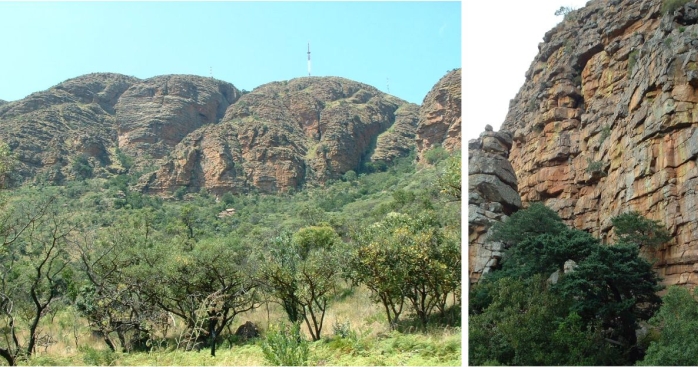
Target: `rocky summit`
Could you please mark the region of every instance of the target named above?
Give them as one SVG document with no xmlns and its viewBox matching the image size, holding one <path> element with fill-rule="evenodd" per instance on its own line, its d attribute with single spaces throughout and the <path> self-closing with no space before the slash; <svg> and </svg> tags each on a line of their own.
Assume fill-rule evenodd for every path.
<svg viewBox="0 0 698 367">
<path fill-rule="evenodd" d="M 416 134 L 416 141 L 419 159 L 423 158 L 423 153 L 437 145 L 441 145 L 448 151 L 457 151 L 461 149 L 461 79 L 461 69 L 454 69 L 441 78 L 425 97 L 420 109 L 419 124 Z"/>
<path fill-rule="evenodd" d="M 546 33 L 538 53 L 526 74 L 526 81 L 512 102 L 502 129 L 514 136 L 509 158 L 518 179 L 518 191 L 525 207 L 530 202 L 541 201 L 554 210 L 573 227 L 589 231 L 606 242 L 615 240 L 611 218 L 634 209 L 650 219 L 662 221 L 674 236 L 672 242 L 656 250 L 643 249 L 646 257 L 656 260 L 655 267 L 666 285 L 679 284 L 694 286 L 698 283 L 698 169 L 695 162 L 698 156 L 698 5 L 694 1 L 626 0 L 597 0 L 569 13 L 555 28 Z"/>
<path fill-rule="evenodd" d="M 424 108 L 384 93 L 371 86 L 339 77 L 307 77 L 265 84 L 244 95 L 232 84 L 211 78 L 187 75 L 164 75 L 142 80 L 134 77 L 110 73 L 89 74 L 68 80 L 49 89 L 12 102 L 0 101 L 0 140 L 7 143 L 18 162 L 11 178 L 18 183 L 35 181 L 59 184 L 69 180 L 91 177 L 108 178 L 118 174 L 144 172 L 136 188 L 144 192 L 167 196 L 178 190 L 197 192 L 203 188 L 217 194 L 228 192 L 239 193 L 253 189 L 268 193 L 289 191 L 339 178 L 346 172 L 377 169 L 419 147 L 419 154 L 439 143 L 455 151 L 460 148 L 460 69 L 451 72 L 438 83 L 425 99 Z"/>
<path fill-rule="evenodd" d="M 489 240 L 493 225 L 498 222 L 503 222 L 514 212 L 522 207 L 521 199 L 517 191 L 517 180 L 513 169 L 508 160 L 509 152 L 512 145 L 512 137 L 506 132 L 496 132 L 488 125 L 485 132 L 477 139 L 470 140 L 468 144 L 468 201 L 469 271 L 470 284 L 476 283 L 482 275 L 497 267 L 505 249 L 503 243 Z"/>
</svg>

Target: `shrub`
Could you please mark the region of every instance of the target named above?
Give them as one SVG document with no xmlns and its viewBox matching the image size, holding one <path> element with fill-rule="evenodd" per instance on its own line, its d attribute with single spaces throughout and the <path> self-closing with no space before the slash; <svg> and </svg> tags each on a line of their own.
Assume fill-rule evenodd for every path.
<svg viewBox="0 0 698 367">
<path fill-rule="evenodd" d="M 432 165 L 447 158 L 450 154 L 440 145 L 437 144 L 432 147 L 432 149 L 428 150 L 424 153 L 424 157 L 427 162 Z"/>
<path fill-rule="evenodd" d="M 262 345 L 262 351 L 265 359 L 271 364 L 277 366 L 302 366 L 307 365 L 309 350 L 309 345 L 308 341 L 304 339 L 300 333 L 300 323 L 294 323 L 290 328 L 285 324 L 281 324 L 268 330 L 266 337 Z"/>
<path fill-rule="evenodd" d="M 628 73 L 630 74 L 632 71 L 637 61 L 639 51 L 635 50 L 630 53 L 628 57 Z"/>
<path fill-rule="evenodd" d="M 671 240 L 671 236 L 667 229 L 658 221 L 654 221 L 643 217 L 637 212 L 629 212 L 616 216 L 611 219 L 619 242 L 622 243 L 635 244 L 640 248 L 646 246 L 654 249 Z"/>
<path fill-rule="evenodd" d="M 690 0 L 665 0 L 662 5 L 661 10 L 661 11 L 663 15 L 672 14 L 677 10 L 685 5 Z"/>
<path fill-rule="evenodd" d="M 86 154 L 81 154 L 76 157 L 72 162 L 71 167 L 72 170 L 79 179 L 86 179 L 92 177 L 94 169 L 90 163 Z"/>
<path fill-rule="evenodd" d="M 83 354 L 82 358 L 84 363 L 87 365 L 100 366 L 108 366 L 115 365 L 115 361 L 117 360 L 117 354 L 110 350 L 97 350 L 93 348 L 88 346 L 80 347 L 80 350 Z"/>
</svg>

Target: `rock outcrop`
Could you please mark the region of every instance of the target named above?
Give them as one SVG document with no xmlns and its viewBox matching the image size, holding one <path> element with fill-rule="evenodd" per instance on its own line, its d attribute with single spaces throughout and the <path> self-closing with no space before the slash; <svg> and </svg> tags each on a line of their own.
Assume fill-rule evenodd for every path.
<svg viewBox="0 0 698 367">
<path fill-rule="evenodd" d="M 657 260 L 655 267 L 666 284 L 698 285 L 698 166 L 698 46 L 698 4 L 691 0 L 674 10 L 662 10 L 663 0 L 597 0 L 567 15 L 563 21 L 546 34 L 537 55 L 526 74 L 526 81 L 512 102 L 502 129 L 514 134 L 510 160 L 518 179 L 518 190 L 524 203 L 543 201 L 571 225 L 588 231 L 608 242 L 614 241 L 611 218 L 626 211 L 637 210 L 648 218 L 662 221 L 674 236 L 673 243 L 644 255 Z"/>
<path fill-rule="evenodd" d="M 415 144 L 411 139 L 416 125 L 416 106 L 381 92 L 371 86 L 338 77 L 305 77 L 282 82 L 274 82 L 260 86 L 229 107 L 220 124 L 196 130 L 176 146 L 158 171 L 142 179 L 140 186 L 146 192 L 165 195 L 183 187 L 190 191 L 197 191 L 203 188 L 217 194 L 225 192 L 239 193 L 253 187 L 268 193 L 298 189 L 306 183 L 321 183 L 329 179 L 336 179 L 349 170 L 357 170 L 366 162 L 378 160 L 389 161 L 400 155 L 406 155 Z"/>
<path fill-rule="evenodd" d="M 58 183 L 87 176 L 104 177 L 128 172 L 129 168 L 141 171 L 150 169 L 151 173 L 142 178 L 140 187 L 148 192 L 167 195 L 182 187 L 191 192 L 205 188 L 217 193 L 246 191 L 255 188 L 263 192 L 285 191 L 338 178 L 347 171 L 390 162 L 414 149 L 419 107 L 383 93 L 368 85 L 337 77 L 310 77 L 266 84 L 243 96 L 232 84 L 211 78 L 183 75 L 165 75 L 143 80 L 118 74 L 98 73 L 74 78 L 18 101 L 0 104 L 0 140 L 8 144 L 19 161 L 15 176 L 18 181 L 37 180 Z"/>
<path fill-rule="evenodd" d="M 510 215 L 521 207 L 521 200 L 516 190 L 517 186 L 517 180 L 512 167 L 508 160 L 509 151 L 512 145 L 512 136 L 505 132 L 494 132 L 488 124 L 487 130 L 477 139 L 470 140 L 468 144 L 468 192 L 469 258 L 469 276 L 471 284 L 477 282 L 481 275 L 496 267 L 504 249 L 502 243 L 488 240 L 492 227 L 495 223 L 504 221 Z"/>
<path fill-rule="evenodd" d="M 114 108 L 119 96 L 131 86 L 138 82 L 138 79 L 118 74 L 101 73 L 86 75 L 63 82 L 45 91 L 34 93 L 24 99 L 0 105 L 0 140 L 9 145 L 18 160 L 15 175 L 20 180 L 32 178 L 58 183 L 74 175 L 70 168 L 71 163 L 77 156 L 84 155 L 95 168 L 95 175 L 103 175 L 116 168 L 112 166 L 116 132 L 116 121 Z"/>
<path fill-rule="evenodd" d="M 241 94 L 232 84 L 209 78 L 181 75 L 169 75 L 151 78 L 135 84 L 121 95 L 116 106 L 118 145 L 121 150 L 135 156 L 148 155 L 152 158 L 161 158 L 169 153 L 185 136 L 204 125 L 217 123 L 222 119 L 227 108 L 239 98 Z"/>
<path fill-rule="evenodd" d="M 461 69 L 459 68 L 451 71 L 439 80 L 425 97 L 419 112 L 419 121 L 416 134 L 416 139 L 418 159 L 422 159 L 423 153 L 438 144 L 442 146 L 449 152 L 461 150 Z"/>
<path fill-rule="evenodd" d="M 70 79 L 47 90 L 33 94 L 21 100 L 0 105 L 0 139 L 8 144 L 19 161 L 16 174 L 19 180 L 38 179 L 56 183 L 75 177 L 74 162 L 79 161 L 91 167 L 92 175 L 105 177 L 126 171 L 119 158 L 120 153 L 135 159 L 136 165 L 153 165 L 153 160 L 166 154 L 190 132 L 206 124 L 217 123 L 222 118 L 227 107 L 239 97 L 240 93 L 232 84 L 197 76 L 162 76 L 144 80 L 113 73 L 96 73 Z"/>
</svg>

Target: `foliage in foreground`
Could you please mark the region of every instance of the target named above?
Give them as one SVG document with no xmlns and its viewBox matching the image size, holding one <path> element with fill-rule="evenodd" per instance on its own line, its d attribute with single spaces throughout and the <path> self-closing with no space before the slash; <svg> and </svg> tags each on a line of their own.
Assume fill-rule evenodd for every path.
<svg viewBox="0 0 698 367">
<path fill-rule="evenodd" d="M 695 289 L 693 296 L 687 289 L 677 286 L 671 286 L 664 297 L 662 306 L 659 311 L 650 321 L 650 325 L 657 327 L 660 331 L 659 339 L 651 342 L 644 359 L 639 365 L 673 365 L 677 366 L 686 365 L 698 366 L 698 345 L 695 341 L 695 337 L 698 333 L 698 303 L 695 298 Z"/>
<path fill-rule="evenodd" d="M 304 339 L 300 332 L 300 324 L 296 323 L 289 327 L 287 324 L 281 324 L 267 331 L 266 337 L 261 346 L 265 360 L 272 365 L 277 366 L 303 366 L 307 365 L 309 350 L 308 341 Z"/>
<path fill-rule="evenodd" d="M 424 282 L 410 281 L 411 290 L 403 296 L 407 318 L 414 317 L 424 327 L 444 324 L 432 314 L 445 308 L 446 294 L 460 294 L 459 203 L 454 202 L 458 174 L 448 175 L 449 191 L 440 190 L 438 177 L 456 169 L 455 160 L 434 162 L 436 167 L 424 167 L 417 173 L 412 162 L 400 160 L 382 172 L 348 176 L 347 180 L 293 194 L 267 195 L 223 195 L 222 200 L 206 192 L 181 195 L 181 201 L 151 197 L 129 190 L 135 177 L 119 176 L 108 180 L 93 178 L 72 182 L 64 186 L 25 186 L 14 190 L 4 209 L 0 228 L 7 236 L 2 255 L 8 258 L 0 272 L 9 299 L 3 299 L 0 350 L 10 353 L 8 364 L 22 363 L 37 354 L 31 339 L 56 337 L 55 328 L 43 329 L 31 336 L 35 325 L 49 326 L 54 313 L 74 309 L 75 319 L 88 324 L 94 335 L 99 335 L 109 352 L 94 352 L 103 348 L 74 340 L 75 348 L 83 347 L 83 356 L 92 361 L 113 361 L 112 357 L 123 353 L 150 354 L 167 347 L 179 351 L 219 345 L 233 334 L 229 327 L 237 317 L 275 299 L 272 288 L 256 270 L 277 261 L 294 263 L 292 303 L 298 318 L 305 320 L 313 339 L 320 341 L 325 311 L 340 299 L 351 251 L 363 245 L 360 232 L 393 213 L 411 219 L 389 236 L 410 238 L 412 255 L 405 258 L 410 269 L 409 280 L 421 271 Z M 270 238 L 286 233 L 293 245 L 281 257 L 259 258 Z M 447 254 L 456 267 L 445 269 L 441 259 Z M 44 202 L 54 200 L 49 216 L 33 215 L 48 209 Z M 167 334 L 176 324 L 178 337 Z M 230 207 L 234 215 L 218 215 Z M 414 267 L 417 260 L 430 266 Z M 428 221 L 419 213 L 429 211 Z M 438 284 L 424 283 L 436 279 Z"/>
<path fill-rule="evenodd" d="M 475 320 L 470 329 L 472 358 L 480 363 L 517 364 L 632 364 L 641 359 L 644 351 L 638 343 L 635 331 L 639 328 L 639 322 L 648 320 L 660 306 L 658 278 L 647 261 L 639 257 L 639 245 L 633 244 L 602 245 L 588 233 L 566 227 L 555 213 L 541 204 L 534 204 L 528 209 L 517 212 L 507 221 L 495 227 L 494 237 L 511 246 L 502 259 L 501 269 L 486 275 L 481 283 L 471 289 L 471 320 Z M 552 325 L 571 325 L 577 333 L 562 337 L 551 330 L 539 335 L 538 329 L 548 330 Z M 545 299 L 546 308 L 539 310 L 532 306 L 522 306 L 522 302 Z M 520 335 L 513 329 L 505 333 L 507 322 L 524 325 L 526 332 Z M 493 334 L 484 334 L 473 325 L 488 326 Z M 539 289 L 536 284 L 550 277 L 550 285 Z M 564 273 L 564 266 L 571 259 L 574 263 L 573 269 Z M 589 355 L 588 351 L 594 349 L 607 351 Z M 558 281 L 551 281 L 553 272 L 560 275 Z M 510 287 L 512 293 L 505 296 L 500 293 Z M 497 351 L 489 356 L 486 352 L 487 348 Z M 583 347 L 579 353 L 573 352 L 578 345 Z M 520 312 L 506 316 L 512 309 Z M 549 355 L 556 355 L 555 359 L 546 360 Z"/>
</svg>

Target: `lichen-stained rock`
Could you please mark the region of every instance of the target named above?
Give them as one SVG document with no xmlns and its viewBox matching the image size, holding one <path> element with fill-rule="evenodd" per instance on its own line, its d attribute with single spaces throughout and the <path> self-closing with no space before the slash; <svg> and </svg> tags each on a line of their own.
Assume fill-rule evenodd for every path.
<svg viewBox="0 0 698 367">
<path fill-rule="evenodd" d="M 114 107 L 120 95 L 139 80 L 125 75 L 106 73 L 94 73 L 67 80 L 45 91 L 34 93 L 23 99 L 0 105 L 0 141 L 8 144 L 17 159 L 13 177 L 21 181 L 29 179 L 41 179 L 53 183 L 59 183 L 72 177 L 71 162 L 79 156 L 84 154 L 93 167 L 95 176 L 108 175 L 119 168 L 113 167 L 116 136 Z"/>
<path fill-rule="evenodd" d="M 133 85 L 121 95 L 115 107 L 118 126 L 118 144 L 121 150 L 136 156 L 148 156 L 152 158 L 160 158 L 166 155 L 188 134 L 205 125 L 219 122 L 223 117 L 227 108 L 239 98 L 241 94 L 232 84 L 210 78 L 187 75 L 165 75 L 147 79 Z"/>
<path fill-rule="evenodd" d="M 593 0 L 585 7 L 572 12 L 559 24 L 547 33 L 526 75 L 526 81 L 512 102 L 502 129 L 511 132 L 514 138 L 509 158 L 518 179 L 518 190 L 524 204 L 539 201 L 556 210 L 569 225 L 591 232 L 608 243 L 614 240 L 611 217 L 635 209 L 649 218 L 663 222 L 674 235 L 674 240 L 664 247 L 644 255 L 656 260 L 655 267 L 666 285 L 685 284 L 692 287 L 698 284 L 698 226 L 696 222 L 698 171 L 696 164 L 698 153 L 698 30 L 698 4 L 690 0 L 673 12 L 662 13 L 662 0 Z"/>
<path fill-rule="evenodd" d="M 142 179 L 139 186 L 146 192 L 166 195 L 181 187 L 194 191 L 204 188 L 214 193 L 239 192 L 255 187 L 263 192 L 270 193 L 298 189 L 307 184 L 318 184 L 330 179 L 336 179 L 349 170 L 358 170 L 363 162 L 380 160 L 389 161 L 401 155 L 407 155 L 414 146 L 413 137 L 417 106 L 383 93 L 368 85 L 337 77 L 307 77 L 265 84 L 246 94 L 228 108 L 220 124 L 193 133 L 174 148 L 159 171 Z"/>
<path fill-rule="evenodd" d="M 483 132 L 478 139 L 471 140 L 468 145 L 468 200 L 469 212 L 468 216 L 469 230 L 469 276 L 471 284 L 477 282 L 481 276 L 497 266 L 504 250 L 503 244 L 488 240 L 493 225 L 506 219 L 521 207 L 521 200 L 516 190 L 517 186 L 517 180 L 512 167 L 507 159 L 512 142 L 511 136 L 505 132 L 494 132 L 488 127 L 487 131 Z"/>
<path fill-rule="evenodd" d="M 424 152 L 439 144 L 449 151 L 457 151 L 461 149 L 461 69 L 459 68 L 451 71 L 438 81 L 424 99 L 420 111 L 419 121 L 416 134 L 416 140 L 418 155 L 418 159 L 422 159 Z"/>
</svg>

